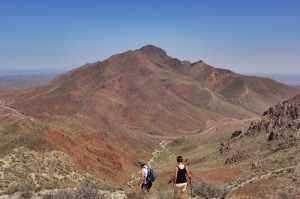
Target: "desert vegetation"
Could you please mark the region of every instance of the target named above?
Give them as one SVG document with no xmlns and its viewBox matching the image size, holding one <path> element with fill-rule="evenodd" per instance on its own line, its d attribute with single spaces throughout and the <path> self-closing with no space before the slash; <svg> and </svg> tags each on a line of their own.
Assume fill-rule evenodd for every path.
<svg viewBox="0 0 300 199">
<path fill-rule="evenodd" d="M 220 184 L 215 183 L 211 182 L 198 181 L 198 182 L 193 183 L 193 188 L 195 195 L 197 195 L 206 198 L 204 199 L 217 198 L 224 199 L 228 194 L 229 192 L 228 185 Z"/>
<path fill-rule="evenodd" d="M 105 190 L 105 187 L 100 187 L 96 183 L 86 181 L 79 184 L 75 188 L 59 189 L 40 189 L 33 184 L 29 183 L 24 183 L 5 193 L 6 196 L 14 197 L 18 198 L 31 198 L 33 197 L 41 199 L 98 199 L 125 199 L 126 197 L 125 192 L 120 190 Z"/>
</svg>

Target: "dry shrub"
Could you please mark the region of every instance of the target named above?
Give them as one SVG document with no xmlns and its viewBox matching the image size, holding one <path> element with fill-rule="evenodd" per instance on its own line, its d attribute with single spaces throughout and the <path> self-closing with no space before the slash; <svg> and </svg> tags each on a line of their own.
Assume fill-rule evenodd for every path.
<svg viewBox="0 0 300 199">
<path fill-rule="evenodd" d="M 47 183 L 42 186 L 43 189 L 49 189 L 50 190 L 58 188 L 58 185 L 53 182 L 54 183 Z"/>
<path fill-rule="evenodd" d="M 174 140 L 168 145 L 173 146 L 178 146 L 183 145 L 183 144 L 185 141 L 185 139 L 183 138 L 178 138 Z"/>
<path fill-rule="evenodd" d="M 15 187 L 12 187 L 5 191 L 4 194 L 11 195 L 12 195 L 16 192 L 18 191 L 18 187 L 14 186 Z"/>
<path fill-rule="evenodd" d="M 19 186 L 19 191 L 22 192 L 29 192 L 34 190 L 35 188 L 35 186 L 29 183 L 24 183 Z"/>
<path fill-rule="evenodd" d="M 50 194 L 46 194 L 42 196 L 42 199 L 52 199 L 54 197 Z"/>
<path fill-rule="evenodd" d="M 21 195 L 21 198 L 27 199 L 28 197 L 28 199 L 32 197 L 32 193 L 28 191 L 27 192 L 23 192 Z"/>
<path fill-rule="evenodd" d="M 226 197 L 229 192 L 229 191 L 226 185 L 222 184 L 217 184 L 209 182 L 199 181 L 193 183 L 193 189 L 195 194 L 199 196 L 203 197 L 207 199 L 214 198 L 219 198 L 223 199 Z"/>
<path fill-rule="evenodd" d="M 159 198 L 162 199 L 174 199 L 174 192 L 172 191 L 164 191 L 166 192 L 159 193 Z"/>
<path fill-rule="evenodd" d="M 130 199 L 143 199 L 150 198 L 146 196 L 145 193 L 139 190 L 140 191 L 133 191 L 126 194 L 127 198 Z"/>
<path fill-rule="evenodd" d="M 52 196 L 52 199 L 74 199 L 74 197 L 72 193 L 66 190 L 60 190 Z"/>
<path fill-rule="evenodd" d="M 75 199 L 83 199 L 81 198 L 88 199 L 98 199 L 98 192 L 99 186 L 93 183 L 89 182 L 84 182 L 82 183 L 76 187 L 75 194 Z"/>
<path fill-rule="evenodd" d="M 151 199 L 156 198 L 158 197 L 153 195 L 153 194 L 147 192 L 148 191 L 137 190 L 133 190 L 133 191 L 126 193 L 126 195 L 127 199 Z M 158 196 L 159 199 L 174 199 L 174 192 L 170 191 L 166 191 L 164 192 L 160 192 Z"/>
<path fill-rule="evenodd" d="M 291 198 L 288 194 L 281 192 L 279 193 L 278 194 L 278 199 L 291 199 Z"/>
</svg>

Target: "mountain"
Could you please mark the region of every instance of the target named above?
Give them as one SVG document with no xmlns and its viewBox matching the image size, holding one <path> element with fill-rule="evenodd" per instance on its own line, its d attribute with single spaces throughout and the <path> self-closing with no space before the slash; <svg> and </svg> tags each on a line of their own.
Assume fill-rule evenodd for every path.
<svg viewBox="0 0 300 199">
<path fill-rule="evenodd" d="M 262 118 L 252 123 L 245 131 L 241 130 L 235 131 L 228 142 L 222 144 L 220 151 L 223 155 L 225 159 L 225 164 L 247 167 L 240 174 L 240 181 L 250 182 L 246 186 L 239 190 L 239 193 L 247 193 L 254 197 L 258 197 L 258 195 L 253 195 L 253 187 L 264 187 L 261 189 L 256 189 L 256 193 L 261 193 L 270 194 L 270 190 L 273 190 L 273 196 L 271 198 L 275 197 L 276 193 L 275 190 L 279 190 L 283 193 L 298 194 L 299 181 L 295 178 L 300 175 L 299 153 L 300 133 L 300 94 L 291 99 L 275 105 L 265 111 Z"/>
<path fill-rule="evenodd" d="M 154 46 L 149 45 L 140 49 L 115 55 L 104 61 L 86 65 L 63 75 L 53 81 L 50 86 L 41 88 L 19 96 L 13 105 L 25 113 L 37 117 L 61 115 L 71 115 L 83 110 L 82 106 L 87 102 L 88 104 L 101 102 L 100 106 L 109 106 L 118 104 L 123 113 L 117 117 L 128 118 L 132 114 L 141 114 L 143 119 L 150 116 L 165 126 L 170 124 L 165 119 L 171 117 L 173 121 L 180 121 L 185 128 L 190 129 L 193 118 L 183 120 L 184 109 L 179 113 L 178 107 L 183 107 L 189 112 L 202 112 L 209 111 L 214 113 L 236 117 L 246 116 L 251 112 L 261 113 L 269 106 L 290 98 L 296 95 L 300 91 L 270 79 L 244 76 L 232 72 L 228 70 L 214 68 L 201 61 L 192 63 L 169 57 L 163 50 Z M 241 113 L 241 107 L 235 105 L 240 105 L 248 110 Z M 167 113 L 165 109 L 172 109 L 171 113 Z M 32 103 L 38 110 L 31 107 Z M 137 123 L 137 121 L 126 121 Z M 198 121 L 198 125 L 202 124 Z"/>
<path fill-rule="evenodd" d="M 67 162 L 75 168 L 111 182 L 123 184 L 128 181 L 128 175 L 138 169 L 137 164 L 137 159 L 148 159 L 162 140 L 200 132 L 211 124 L 227 118 L 239 119 L 244 118 L 251 118 L 261 113 L 268 107 L 297 94 L 300 91 L 269 79 L 239 75 L 228 70 L 214 68 L 201 61 L 194 63 L 173 58 L 160 48 L 151 45 L 147 45 L 138 50 L 130 51 L 115 55 L 105 60 L 85 65 L 61 75 L 48 84 L 29 91 L 21 92 L 8 98 L 9 105 L 25 115 L 23 119 L 5 124 L 1 132 L 0 141 L 1 145 L 0 149 L 3 154 L 9 154 L 17 148 L 27 151 L 35 151 L 43 154 L 52 151 L 59 151 L 69 158 Z M 42 158 L 36 158 L 44 165 Z"/>
</svg>

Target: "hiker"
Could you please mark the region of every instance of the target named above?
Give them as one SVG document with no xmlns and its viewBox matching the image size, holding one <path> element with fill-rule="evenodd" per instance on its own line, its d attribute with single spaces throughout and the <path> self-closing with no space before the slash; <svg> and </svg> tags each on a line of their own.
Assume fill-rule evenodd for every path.
<svg viewBox="0 0 300 199">
<path fill-rule="evenodd" d="M 144 192 L 145 188 L 146 189 L 148 193 L 149 192 L 151 187 L 152 187 L 152 182 L 147 180 L 146 177 L 147 177 L 148 169 L 149 166 L 143 161 L 139 161 L 139 164 L 141 168 L 141 177 L 138 184 Z"/>
<path fill-rule="evenodd" d="M 179 189 L 179 197 L 182 198 L 183 198 L 188 184 L 187 177 L 191 180 L 191 175 L 189 170 L 185 164 L 183 162 L 183 157 L 181 156 L 177 156 L 177 162 L 178 164 L 175 169 L 173 180 L 173 185 L 174 193 L 177 193 Z"/>
</svg>

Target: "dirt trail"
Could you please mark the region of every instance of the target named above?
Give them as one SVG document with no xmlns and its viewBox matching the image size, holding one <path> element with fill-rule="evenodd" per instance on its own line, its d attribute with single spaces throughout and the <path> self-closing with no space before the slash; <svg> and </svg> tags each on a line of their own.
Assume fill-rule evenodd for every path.
<svg viewBox="0 0 300 199">
<path fill-rule="evenodd" d="M 244 119 L 239 120 L 235 119 L 232 119 L 232 121 L 224 121 L 227 119 L 223 119 L 221 120 L 217 123 L 209 127 L 208 127 L 202 131 L 201 130 L 200 134 L 204 134 L 208 133 L 217 127 L 223 126 L 226 125 L 237 124 L 253 121 L 258 119 L 261 117 L 252 117 L 254 118 Z M 197 132 L 197 130 L 193 131 L 196 132 Z"/>
<path fill-rule="evenodd" d="M 289 167 L 281 168 L 270 171 L 269 172 L 259 176 L 254 177 L 243 182 L 239 182 L 238 184 L 235 184 L 228 187 L 231 191 L 241 188 L 248 184 L 258 181 L 264 178 L 270 177 L 276 175 L 280 173 L 287 173 L 291 171 L 293 169 L 295 169 L 295 166 L 293 166 Z"/>
<path fill-rule="evenodd" d="M 147 161 L 147 163 L 150 167 L 155 169 L 156 164 L 156 160 L 162 152 L 163 152 L 168 149 L 166 147 L 169 142 L 169 141 L 164 140 L 159 143 L 159 148 L 155 149 L 152 153 L 152 157 Z M 141 175 L 140 171 L 136 172 L 131 174 L 131 180 L 128 182 L 127 183 L 128 186 L 132 188 L 136 187 Z"/>
<path fill-rule="evenodd" d="M 15 109 L 9 107 L 3 106 L 5 105 L 0 105 L 0 107 L 6 109 L 10 110 L 12 114 L 18 116 L 22 117 L 26 117 L 27 116 L 21 113 Z"/>
<path fill-rule="evenodd" d="M 217 122 L 216 124 L 212 125 L 201 131 L 198 129 L 191 131 L 191 133 L 189 134 L 185 134 L 185 136 L 190 136 L 202 134 L 206 134 L 210 132 L 215 128 L 227 125 L 235 124 L 239 124 L 252 121 L 258 120 L 261 117 L 252 117 L 254 118 L 244 119 L 239 120 L 237 119 L 229 118 L 225 118 Z M 182 137 L 182 135 L 150 135 L 145 133 L 144 135 L 150 137 L 159 139 L 164 140 L 173 140 L 177 138 Z M 227 121 L 230 120 L 232 121 Z"/>
</svg>

